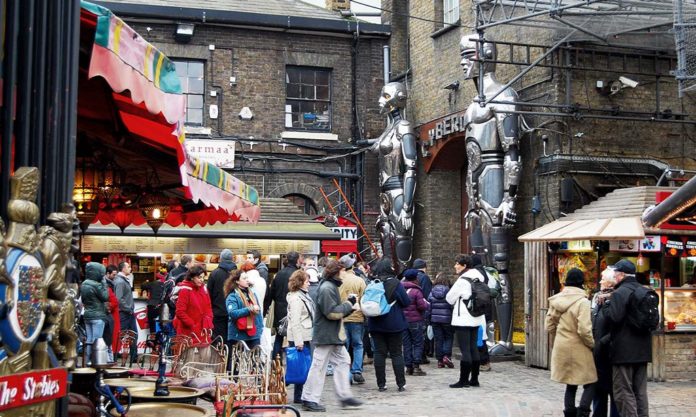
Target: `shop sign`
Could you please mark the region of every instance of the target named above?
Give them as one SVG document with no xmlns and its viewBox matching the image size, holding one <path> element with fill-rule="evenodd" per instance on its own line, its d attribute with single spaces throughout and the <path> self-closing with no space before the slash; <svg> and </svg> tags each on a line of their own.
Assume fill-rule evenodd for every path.
<svg viewBox="0 0 696 417">
<path fill-rule="evenodd" d="M 610 241 L 609 245 L 610 247 L 610 251 L 621 252 L 659 252 L 661 249 L 661 244 L 660 237 L 648 235 L 643 240 L 624 240 Z"/>
<path fill-rule="evenodd" d="M 358 235 L 357 231 L 357 227 L 330 227 L 331 230 L 336 233 L 341 235 L 341 240 L 346 240 L 357 241 Z"/>
<path fill-rule="evenodd" d="M 427 145 L 432 146 L 435 141 L 443 139 L 452 134 L 464 132 L 467 126 L 465 118 L 466 112 L 463 112 L 447 116 L 446 116 L 434 122 L 428 130 L 428 141 Z"/>
<path fill-rule="evenodd" d="M 187 139 L 185 142 L 187 153 L 203 161 L 211 163 L 216 166 L 222 168 L 234 168 L 235 150 L 235 141 L 226 140 L 194 139 Z"/>
<path fill-rule="evenodd" d="M 688 238 L 686 241 L 685 245 L 686 255 L 690 257 L 696 257 L 696 238 Z"/>
<path fill-rule="evenodd" d="M 593 250 L 592 245 L 590 240 L 575 240 L 571 241 L 565 241 L 561 242 L 560 246 L 559 251 L 578 252 L 585 252 Z"/>
<path fill-rule="evenodd" d="M 685 242 L 681 237 L 663 236 L 662 239 L 664 246 L 664 253 L 669 256 L 675 257 L 679 257 L 684 254 L 685 246 Z"/>
<path fill-rule="evenodd" d="M 49 369 L 51 370 L 30 372 L 10 375 L 0 376 L 0 411 L 14 408 L 48 401 L 60 398 L 66 395 L 67 391 L 67 371 L 63 368 Z"/>
</svg>

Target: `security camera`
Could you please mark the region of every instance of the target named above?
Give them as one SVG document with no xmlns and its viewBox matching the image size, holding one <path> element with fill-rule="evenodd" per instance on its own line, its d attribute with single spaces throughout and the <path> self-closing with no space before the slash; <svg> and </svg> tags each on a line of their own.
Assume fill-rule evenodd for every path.
<svg viewBox="0 0 696 417">
<path fill-rule="evenodd" d="M 458 80 L 455 80 L 455 81 L 443 87 L 443 89 L 454 91 L 458 90 L 460 86 L 460 84 Z"/>
<path fill-rule="evenodd" d="M 639 82 L 624 76 L 619 76 L 619 81 L 623 86 L 632 88 L 636 88 L 639 84 Z"/>
</svg>

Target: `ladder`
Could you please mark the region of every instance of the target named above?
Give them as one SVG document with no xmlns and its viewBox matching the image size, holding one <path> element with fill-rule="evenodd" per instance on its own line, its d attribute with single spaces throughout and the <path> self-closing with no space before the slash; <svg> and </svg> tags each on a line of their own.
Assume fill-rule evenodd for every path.
<svg viewBox="0 0 696 417">
<path fill-rule="evenodd" d="M 357 254 L 361 262 L 363 259 L 362 255 L 367 251 L 372 250 L 375 259 L 379 258 L 380 256 L 379 252 L 363 225 L 361 221 L 356 214 L 354 209 L 341 188 L 337 180 L 334 177 L 332 180 L 335 190 L 328 194 L 324 190 L 320 185 L 319 190 L 332 213 L 337 216 L 339 215 L 337 208 L 344 204 L 345 204 L 355 220 L 362 234 L 357 239 L 364 238 L 368 242 L 369 247 L 364 249 Z M 329 197 L 337 193 L 338 193 L 342 200 L 338 205 L 334 206 L 331 202 Z"/>
</svg>

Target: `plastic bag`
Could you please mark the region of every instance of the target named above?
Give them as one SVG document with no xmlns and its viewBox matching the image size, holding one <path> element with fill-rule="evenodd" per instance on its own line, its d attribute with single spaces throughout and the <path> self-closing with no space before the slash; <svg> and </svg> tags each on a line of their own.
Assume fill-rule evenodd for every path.
<svg viewBox="0 0 696 417">
<path fill-rule="evenodd" d="M 273 349 L 273 337 L 271 333 L 271 329 L 265 326 L 261 334 L 260 343 L 260 347 L 262 351 L 266 357 L 270 357 L 272 353 Z"/>
<path fill-rule="evenodd" d="M 428 340 L 434 340 L 434 331 L 432 325 L 428 325 L 426 329 L 426 335 Z"/>
<path fill-rule="evenodd" d="M 312 358 L 311 353 L 309 348 L 303 348 L 300 352 L 295 347 L 286 347 L 286 358 L 287 368 L 285 378 L 286 384 L 303 384 L 306 382 L 309 370 L 311 366 Z"/>
</svg>

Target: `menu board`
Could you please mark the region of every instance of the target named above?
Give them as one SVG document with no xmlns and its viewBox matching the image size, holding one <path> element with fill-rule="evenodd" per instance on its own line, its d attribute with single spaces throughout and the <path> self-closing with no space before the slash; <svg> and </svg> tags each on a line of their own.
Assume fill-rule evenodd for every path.
<svg viewBox="0 0 696 417">
<path fill-rule="evenodd" d="M 277 254 L 285 254 L 296 249 L 293 241 L 277 240 L 271 242 L 271 249 L 270 253 Z"/>
</svg>

